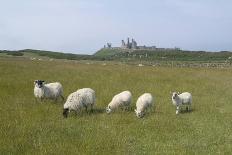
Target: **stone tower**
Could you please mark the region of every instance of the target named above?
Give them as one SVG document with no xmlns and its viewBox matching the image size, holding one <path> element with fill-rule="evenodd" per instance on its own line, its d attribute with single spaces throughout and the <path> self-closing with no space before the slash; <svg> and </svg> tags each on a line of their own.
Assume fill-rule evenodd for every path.
<svg viewBox="0 0 232 155">
<path fill-rule="evenodd" d="M 131 49 L 130 48 L 130 41 L 128 36 L 127 41 L 127 45 L 126 43 L 127 48 Z"/>
<path fill-rule="evenodd" d="M 137 49 L 137 42 L 132 38 L 131 48 L 133 49 Z"/>
<path fill-rule="evenodd" d="M 121 48 L 126 48 L 126 45 L 124 40 L 122 40 Z"/>
</svg>

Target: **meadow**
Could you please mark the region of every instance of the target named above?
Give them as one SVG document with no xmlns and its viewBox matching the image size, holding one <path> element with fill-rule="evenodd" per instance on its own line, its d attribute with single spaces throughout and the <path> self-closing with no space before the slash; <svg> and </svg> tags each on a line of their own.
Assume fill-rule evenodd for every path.
<svg viewBox="0 0 232 155">
<path fill-rule="evenodd" d="M 134 65 L 107 63 L 106 64 L 91 62 L 87 64 L 76 61 L 34 61 L 23 59 L 16 59 L 2 58 L 0 61 L 0 154 L 231 154 L 232 150 L 232 77 L 232 72 L 231 68 L 195 68 L 159 67 L 147 66 L 139 67 Z M 67 119 L 63 119 L 62 112 L 64 102 L 60 101 L 56 103 L 52 101 L 48 100 L 41 102 L 36 102 L 33 93 L 34 84 L 32 83 L 37 79 L 42 79 L 48 82 L 58 81 L 62 83 L 65 97 L 80 88 L 89 87 L 96 91 L 97 101 L 93 113 L 87 113 L 83 111 L 79 114 L 71 113 Z M 133 97 L 132 107 L 130 111 L 123 111 L 119 110 L 109 115 L 105 113 L 105 108 L 113 96 L 124 90 L 131 90 Z M 184 112 L 178 115 L 175 114 L 175 108 L 171 103 L 171 91 L 188 91 L 192 93 L 193 97 L 193 110 L 188 113 Z M 134 110 L 136 101 L 139 96 L 146 92 L 152 93 L 155 99 L 155 107 L 154 112 L 149 113 L 139 120 L 135 115 Z"/>
</svg>

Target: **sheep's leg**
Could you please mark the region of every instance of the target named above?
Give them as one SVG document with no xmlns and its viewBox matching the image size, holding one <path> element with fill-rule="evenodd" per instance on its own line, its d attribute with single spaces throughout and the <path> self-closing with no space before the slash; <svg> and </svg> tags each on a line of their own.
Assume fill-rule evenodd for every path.
<svg viewBox="0 0 232 155">
<path fill-rule="evenodd" d="M 187 104 L 189 105 L 186 105 L 186 111 L 188 111 L 188 113 L 191 109 L 191 104 Z"/>
<path fill-rule="evenodd" d="M 86 112 L 88 112 L 88 106 L 85 106 Z"/>
<path fill-rule="evenodd" d="M 63 102 L 65 100 L 63 96 L 61 94 L 61 98 Z"/>
<path fill-rule="evenodd" d="M 78 109 L 74 112 L 76 112 L 76 116 L 78 116 L 79 112 L 80 114 L 81 109 Z"/>
<path fill-rule="evenodd" d="M 35 103 L 37 104 L 38 103 L 40 99 L 36 98 L 35 99 Z"/>
<path fill-rule="evenodd" d="M 149 113 L 152 113 L 153 111 L 153 107 L 152 105 L 149 109 Z"/>
<path fill-rule="evenodd" d="M 125 111 L 126 111 L 127 107 L 128 106 L 122 106 L 122 110 Z"/>
<path fill-rule="evenodd" d="M 91 112 L 93 112 L 93 104 L 91 104 Z"/>
<path fill-rule="evenodd" d="M 149 106 L 148 109 L 149 109 L 149 113 L 152 113 L 153 111 L 153 106 Z"/>
<path fill-rule="evenodd" d="M 156 108 L 157 107 L 153 105 L 152 108 L 153 113 L 154 112 Z"/>
<path fill-rule="evenodd" d="M 144 111 L 146 113 L 151 113 L 151 109 L 152 111 L 151 107 L 152 109 L 151 105 L 150 105 L 146 107 Z"/>
<path fill-rule="evenodd" d="M 178 105 L 176 108 L 176 114 L 179 114 L 180 110 L 180 107 Z"/>
<path fill-rule="evenodd" d="M 146 113 L 150 113 L 150 107 L 148 107 L 143 111 Z"/>
<path fill-rule="evenodd" d="M 130 106 L 129 105 L 125 107 L 127 112 L 128 111 L 130 110 Z"/>
<path fill-rule="evenodd" d="M 78 116 L 79 111 L 77 109 L 75 112 L 76 116 Z"/>
<path fill-rule="evenodd" d="M 41 104 L 44 100 L 44 98 L 41 97 L 40 100 Z"/>
<path fill-rule="evenodd" d="M 190 103 L 188 110 L 189 111 L 191 111 L 192 108 Z"/>
</svg>

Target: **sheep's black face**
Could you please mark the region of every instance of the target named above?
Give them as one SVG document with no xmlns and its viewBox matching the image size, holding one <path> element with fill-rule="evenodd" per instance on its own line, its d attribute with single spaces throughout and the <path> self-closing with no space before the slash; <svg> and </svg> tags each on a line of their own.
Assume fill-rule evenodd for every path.
<svg viewBox="0 0 232 155">
<path fill-rule="evenodd" d="M 40 88 L 43 86 L 44 81 L 42 80 L 35 80 L 34 82 L 37 87 Z"/>
<path fill-rule="evenodd" d="M 69 110 L 68 108 L 64 109 L 63 110 L 63 117 L 66 118 L 67 118 Z"/>
</svg>

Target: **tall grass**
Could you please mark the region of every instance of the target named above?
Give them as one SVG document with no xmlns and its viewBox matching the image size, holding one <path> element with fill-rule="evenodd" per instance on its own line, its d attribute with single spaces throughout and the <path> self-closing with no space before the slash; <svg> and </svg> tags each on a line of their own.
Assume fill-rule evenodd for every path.
<svg viewBox="0 0 232 155">
<path fill-rule="evenodd" d="M 104 66 L 100 64 L 84 64 L 71 62 L 51 61 L 53 62 L 5 59 L 0 59 L 0 154 L 108 154 L 112 153 L 117 154 L 218 154 L 230 154 L 232 149 L 232 136 L 231 132 L 232 126 L 232 103 L 232 71 L 229 69 L 182 68 L 148 67 L 141 67 L 125 65 L 120 65 L 108 64 Z M 33 81 L 36 79 L 42 79 L 49 82 L 56 81 L 61 82 L 64 88 L 64 93 L 66 97 L 72 92 L 80 88 L 87 87 L 93 88 L 96 92 L 97 102 L 94 112 L 90 113 L 83 112 L 77 115 L 73 113 L 66 120 L 62 116 L 62 111 L 63 103 L 60 102 L 56 103 L 48 100 L 41 103 L 35 101 L 33 94 Z M 109 115 L 105 113 L 104 109 L 111 99 L 113 95 L 124 90 L 131 90 L 133 97 L 132 110 L 126 112 L 119 110 Z M 170 91 L 188 91 L 192 93 L 193 97 L 193 111 L 189 113 L 183 113 L 179 115 L 175 115 L 175 107 L 171 104 Z M 137 119 L 133 111 L 135 107 L 136 98 L 144 92 L 151 92 L 155 98 L 156 106 L 154 112 L 147 114 L 143 119 Z"/>
</svg>

